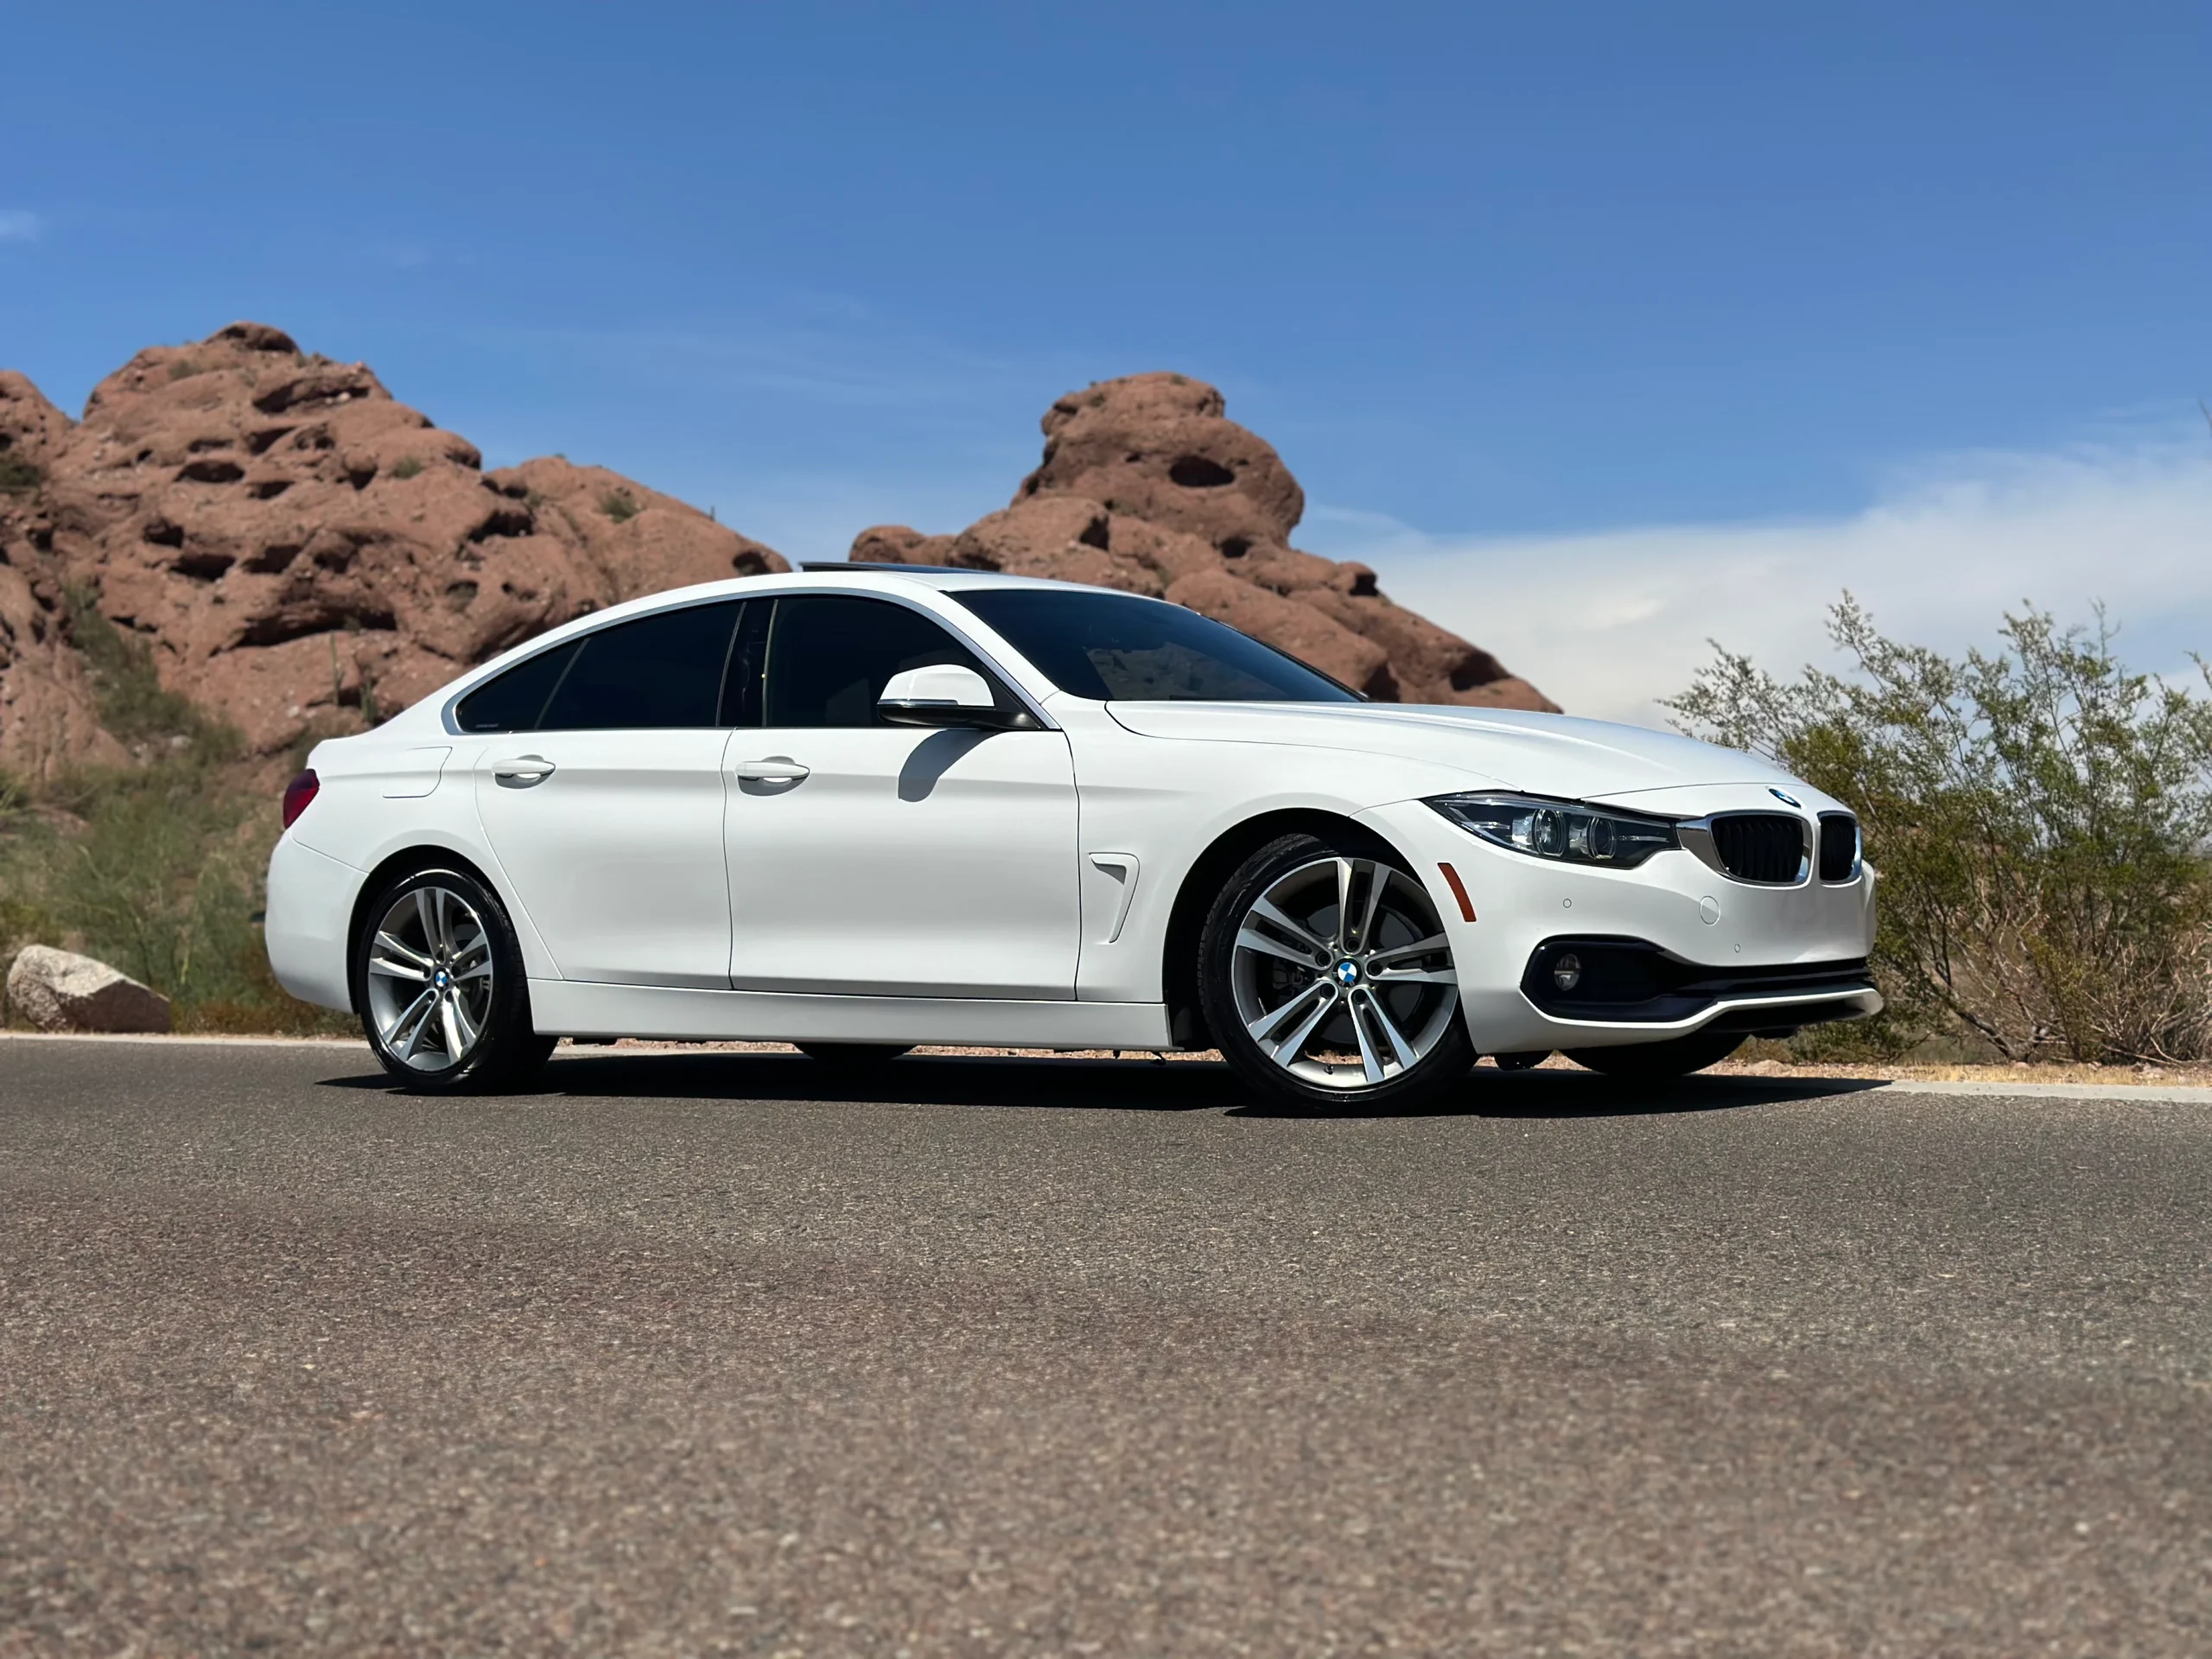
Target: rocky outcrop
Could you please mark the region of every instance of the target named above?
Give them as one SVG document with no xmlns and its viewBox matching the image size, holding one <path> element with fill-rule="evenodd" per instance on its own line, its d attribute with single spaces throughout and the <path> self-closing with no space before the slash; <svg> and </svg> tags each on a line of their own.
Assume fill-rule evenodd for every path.
<svg viewBox="0 0 2212 1659">
<path fill-rule="evenodd" d="M 943 564 L 1093 583 L 1174 601 L 1258 637 L 1379 700 L 1551 709 L 1556 706 L 1485 652 L 1389 601 L 1366 565 L 1331 561 L 1293 548 L 1288 540 L 1304 512 L 1304 493 L 1270 444 L 1226 417 L 1223 397 L 1213 386 L 1177 373 L 1145 373 L 1103 382 L 1060 398 L 1044 416 L 1045 450 L 1039 467 L 1023 480 L 1011 505 L 956 535 L 929 535 L 902 525 L 874 526 L 856 537 L 849 556 L 865 563 Z"/>
<path fill-rule="evenodd" d="M 671 586 L 788 568 L 778 555 L 680 502 L 611 472 L 546 458 L 487 474 L 475 446 L 395 399 L 368 367 L 307 353 L 277 328 L 241 321 L 193 346 L 148 348 L 99 385 L 73 424 L 17 375 L 0 379 L 0 428 L 10 438 L 12 540 L 26 552 L 0 579 L 0 765 L 48 742 L 92 747 L 81 670 L 41 643 L 66 631 L 62 589 L 74 586 L 111 622 L 149 643 L 161 682 L 237 726 L 253 752 L 280 750 L 304 732 L 374 721 L 505 647 L 585 612 Z"/>
<path fill-rule="evenodd" d="M 17 952 L 6 977 L 8 1001 L 36 1027 L 47 1032 L 167 1033 L 172 1029 L 171 1005 L 167 998 L 97 959 L 46 946 L 30 945 Z"/>
<path fill-rule="evenodd" d="M 124 760 L 162 735 L 103 724 L 103 692 L 80 646 L 103 618 L 161 684 L 240 730 L 251 753 L 273 757 L 306 734 L 360 729 L 540 630 L 625 599 L 688 583 L 789 568 L 775 552 L 619 474 L 547 457 L 486 474 L 476 447 L 395 399 L 369 368 L 307 352 L 274 327 L 240 321 L 190 346 L 149 347 L 99 385 L 73 422 L 20 374 L 0 371 L 0 766 L 35 778 L 81 763 Z M 1264 639 L 1380 699 L 1544 709 L 1553 706 L 1486 652 L 1390 602 L 1364 565 L 1333 563 L 1292 547 L 1304 493 L 1271 445 L 1227 418 L 1218 391 L 1182 375 L 1151 372 L 1105 382 L 1059 399 L 1044 416 L 1045 453 L 1009 505 L 953 536 L 884 525 L 861 532 L 850 556 L 863 562 L 951 564 L 1102 584 L 1176 601 Z"/>
</svg>

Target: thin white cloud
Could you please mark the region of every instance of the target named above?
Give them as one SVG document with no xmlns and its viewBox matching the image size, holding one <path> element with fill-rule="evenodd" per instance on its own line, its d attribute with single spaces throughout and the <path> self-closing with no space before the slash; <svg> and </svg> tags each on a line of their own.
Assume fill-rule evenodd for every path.
<svg viewBox="0 0 2212 1659">
<path fill-rule="evenodd" d="M 23 210 L 0 209 L 0 243 L 17 242 L 30 243 L 39 239 L 43 229 L 43 221 L 37 214 Z"/>
<path fill-rule="evenodd" d="M 2100 600 L 2122 629 L 2118 649 L 2130 666 L 2160 672 L 2190 672 L 2190 652 L 2212 650 L 2212 452 L 2201 432 L 2193 438 L 2046 454 L 1953 456 L 1898 479 L 1877 503 L 1851 518 L 1808 522 L 1660 525 L 1580 535 L 1493 538 L 1429 537 L 1378 516 L 1321 512 L 1308 539 L 1336 557 L 1363 559 L 1397 600 L 1488 648 L 1573 712 L 1659 726 L 1666 720 L 1656 700 L 1683 689 L 1718 641 L 1779 673 L 1834 659 L 1823 630 L 1827 609 L 1847 588 L 1889 635 L 1951 651 L 1992 641 L 2003 613 L 2031 602 L 2065 620 L 2088 621 Z"/>
</svg>

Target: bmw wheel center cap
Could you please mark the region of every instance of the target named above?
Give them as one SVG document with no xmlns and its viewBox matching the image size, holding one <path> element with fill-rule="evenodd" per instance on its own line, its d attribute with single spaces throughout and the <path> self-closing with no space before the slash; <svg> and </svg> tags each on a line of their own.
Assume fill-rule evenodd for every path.
<svg viewBox="0 0 2212 1659">
<path fill-rule="evenodd" d="M 1351 959 L 1340 960 L 1333 970 L 1334 976 L 1342 986 L 1348 988 L 1357 985 L 1361 976 L 1359 966 Z"/>
</svg>

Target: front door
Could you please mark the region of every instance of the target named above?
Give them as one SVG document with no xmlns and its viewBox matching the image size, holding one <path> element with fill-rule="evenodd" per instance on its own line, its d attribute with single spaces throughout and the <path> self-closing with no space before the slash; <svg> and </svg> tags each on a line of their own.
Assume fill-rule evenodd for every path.
<svg viewBox="0 0 2212 1659">
<path fill-rule="evenodd" d="M 798 594 L 778 600 L 765 639 L 740 648 L 747 672 L 760 675 L 747 722 L 730 735 L 727 831 L 733 927 L 728 982 L 741 989 L 969 998 L 1072 999 L 1079 938 L 1076 797 L 1070 747 L 1058 731 L 929 730 L 881 722 L 874 705 L 891 675 L 909 668 L 957 662 L 998 680 L 961 642 L 926 614 L 887 600 Z"/>
<path fill-rule="evenodd" d="M 521 690 L 506 697 L 498 680 L 457 710 L 465 729 L 476 698 L 504 729 L 486 742 L 476 768 L 475 795 L 486 836 L 515 895 L 567 980 L 720 988 L 727 986 L 730 931 L 727 874 L 722 847 L 727 731 L 720 723 L 719 691 L 739 606 L 728 602 L 664 612 L 586 634 L 556 665 L 527 662 L 511 671 Z"/>
</svg>

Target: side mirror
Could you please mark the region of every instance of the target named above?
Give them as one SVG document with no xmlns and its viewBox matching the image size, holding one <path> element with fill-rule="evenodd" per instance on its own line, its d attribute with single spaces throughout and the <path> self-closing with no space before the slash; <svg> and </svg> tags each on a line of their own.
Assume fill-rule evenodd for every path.
<svg viewBox="0 0 2212 1659">
<path fill-rule="evenodd" d="M 918 727 L 1004 729 L 1035 724 L 1025 712 L 1008 712 L 999 708 L 989 683 L 976 670 L 956 664 L 939 664 L 901 671 L 891 677 L 876 704 L 878 714 L 888 723 Z"/>
</svg>

